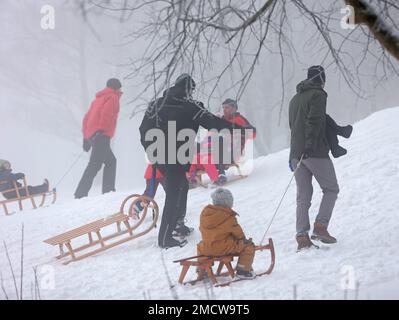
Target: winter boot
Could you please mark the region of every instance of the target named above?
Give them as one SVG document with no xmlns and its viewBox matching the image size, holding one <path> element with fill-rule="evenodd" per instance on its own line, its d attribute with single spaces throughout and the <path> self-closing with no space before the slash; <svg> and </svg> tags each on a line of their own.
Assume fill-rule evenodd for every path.
<svg viewBox="0 0 399 320">
<path fill-rule="evenodd" d="M 322 242 L 322 243 L 329 244 L 336 243 L 337 241 L 337 239 L 331 236 L 327 230 L 327 227 L 326 227 L 322 224 L 320 222 L 316 221 L 314 224 L 314 228 L 313 233 L 311 237 L 312 240 L 318 240 Z"/>
<path fill-rule="evenodd" d="M 338 145 L 337 146 L 331 149 L 331 152 L 334 158 L 338 158 L 346 154 L 347 154 L 347 150 L 344 148 Z"/>
<path fill-rule="evenodd" d="M 319 247 L 314 244 L 310 239 L 308 234 L 304 234 L 302 235 L 298 235 L 296 236 L 296 240 L 298 244 L 297 251 L 298 252 L 304 249 L 307 249 L 313 247 L 318 249 Z"/>
<path fill-rule="evenodd" d="M 47 178 L 45 179 L 44 180 L 43 185 L 46 186 L 46 192 L 49 192 L 49 182 Z"/>
<path fill-rule="evenodd" d="M 160 247 L 164 249 L 168 249 L 174 247 L 178 247 L 182 248 L 183 247 L 188 243 L 187 240 L 180 241 L 175 239 L 172 237 L 169 239 L 165 240 L 163 244 L 159 244 Z"/>
<path fill-rule="evenodd" d="M 252 271 L 246 271 L 239 269 L 237 269 L 236 273 L 236 277 L 240 279 L 252 280 L 253 279 L 256 277 L 255 273 Z"/>
<path fill-rule="evenodd" d="M 178 222 L 175 229 L 172 234 L 172 236 L 183 238 L 189 236 L 194 230 L 194 228 L 186 226 L 184 223 L 185 222 Z"/>
<path fill-rule="evenodd" d="M 348 126 L 338 127 L 338 133 L 337 131 L 338 135 L 339 135 L 345 138 L 349 138 L 351 136 L 353 129 L 354 128 L 350 125 L 346 125 Z"/>
</svg>

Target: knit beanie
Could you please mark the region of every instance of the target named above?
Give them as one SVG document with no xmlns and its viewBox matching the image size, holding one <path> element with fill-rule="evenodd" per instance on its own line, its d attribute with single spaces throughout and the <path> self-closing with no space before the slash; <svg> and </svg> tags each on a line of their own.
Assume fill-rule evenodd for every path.
<svg viewBox="0 0 399 320">
<path fill-rule="evenodd" d="M 229 105 L 237 109 L 238 109 L 238 106 L 237 101 L 229 98 L 225 100 L 222 104 L 223 105 Z"/>
<path fill-rule="evenodd" d="M 188 74 L 187 73 L 183 73 L 176 79 L 175 84 L 176 87 L 186 88 L 189 92 L 190 91 L 196 88 L 196 84 L 192 77 Z"/>
<path fill-rule="evenodd" d="M 213 205 L 218 206 L 220 206 L 231 209 L 233 206 L 234 201 L 232 193 L 227 189 L 223 188 L 218 188 L 211 194 L 212 202 L 213 200 Z"/>
<path fill-rule="evenodd" d="M 113 88 L 111 89 L 117 90 L 121 89 L 122 85 L 120 81 L 117 79 L 113 78 L 108 80 L 106 86 L 109 88 Z"/>
<path fill-rule="evenodd" d="M 7 164 L 9 164 L 9 161 L 0 159 L 0 170 L 6 169 L 3 167 Z"/>
<path fill-rule="evenodd" d="M 326 81 L 326 76 L 324 68 L 321 66 L 311 66 L 308 70 L 308 72 L 307 79 L 319 84 L 325 83 Z"/>
</svg>

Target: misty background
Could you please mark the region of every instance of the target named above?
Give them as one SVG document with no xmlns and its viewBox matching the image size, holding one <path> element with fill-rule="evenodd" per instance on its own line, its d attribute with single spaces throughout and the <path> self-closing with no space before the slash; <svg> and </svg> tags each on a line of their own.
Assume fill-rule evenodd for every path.
<svg viewBox="0 0 399 320">
<path fill-rule="evenodd" d="M 12 0 L 1 0 L 0 5 L 0 83 L 1 87 L 0 104 L 0 135 L 2 139 L 0 153 L 0 158 L 10 160 L 15 172 L 26 172 L 31 184 L 41 183 L 41 179 L 48 176 L 53 185 L 60 181 L 58 187 L 71 195 L 87 163 L 89 154 L 82 154 L 81 121 L 96 93 L 105 87 L 106 80 L 112 77 L 120 78 L 123 83 L 120 115 L 116 134 L 113 140 L 113 150 L 118 160 L 117 185 L 118 190 L 129 190 L 133 188 L 137 191 L 144 187 L 143 175 L 146 164 L 139 137 L 138 128 L 144 113 L 137 113 L 131 118 L 132 111 L 140 104 L 145 104 L 153 98 L 149 91 L 140 101 L 134 98 L 142 89 L 145 78 L 139 74 L 131 77 L 131 63 L 143 53 L 144 42 L 132 41 L 130 35 L 148 16 L 133 16 L 128 19 L 121 19 L 121 12 L 95 8 L 86 16 L 79 11 L 73 1 Z M 320 64 L 322 60 L 320 49 L 325 45 L 320 38 L 314 38 L 306 20 L 299 15 L 292 22 L 291 31 L 284 35 L 295 45 L 296 54 L 291 56 L 288 50 L 283 69 L 281 58 L 276 49 L 277 44 L 271 36 L 265 45 L 248 86 L 239 101 L 239 111 L 257 128 L 258 136 L 255 145 L 256 156 L 261 156 L 287 148 L 289 144 L 289 131 L 287 117 L 288 102 L 294 94 L 297 83 L 306 78 L 306 70 L 311 65 Z M 327 111 L 341 124 L 353 123 L 376 111 L 399 105 L 399 80 L 395 73 L 386 72 L 379 66 L 377 57 L 363 61 L 360 69 L 353 67 L 350 71 L 355 73 L 361 81 L 361 95 L 350 89 L 338 70 L 327 59 L 326 64 L 328 102 Z M 220 112 L 222 99 L 236 96 L 234 89 L 229 89 L 236 73 L 232 69 L 230 76 L 223 79 L 215 95 L 208 99 L 212 86 L 193 74 L 199 85 L 195 98 L 204 101 L 211 111 Z M 55 9 L 55 30 L 45 30 L 41 29 L 41 8 L 45 5 L 52 5 Z M 348 54 L 344 56 L 350 68 L 355 65 L 363 50 L 373 50 L 360 43 L 351 43 L 347 49 Z M 221 51 L 215 58 L 215 73 L 225 54 Z M 337 3 L 336 28 L 340 28 L 340 7 Z M 281 76 L 283 70 L 284 91 Z M 215 77 L 210 70 L 209 78 Z M 67 172 L 75 162 L 75 166 Z M 312 1 L 322 3 L 327 1 Z"/>
</svg>

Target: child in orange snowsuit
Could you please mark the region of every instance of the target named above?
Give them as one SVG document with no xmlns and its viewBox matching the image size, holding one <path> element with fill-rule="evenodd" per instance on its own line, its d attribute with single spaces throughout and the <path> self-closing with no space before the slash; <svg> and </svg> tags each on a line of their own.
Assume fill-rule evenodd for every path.
<svg viewBox="0 0 399 320">
<path fill-rule="evenodd" d="M 251 239 L 246 239 L 245 235 L 236 218 L 237 213 L 232 210 L 233 204 L 233 197 L 230 190 L 219 188 L 211 194 L 213 205 L 209 205 L 204 208 L 201 214 L 200 221 L 200 230 L 202 237 L 202 241 L 197 246 L 198 254 L 208 256 L 239 255 L 237 266 L 237 277 L 251 279 L 255 276 L 252 271 L 252 265 L 255 253 L 255 247 Z"/>
</svg>

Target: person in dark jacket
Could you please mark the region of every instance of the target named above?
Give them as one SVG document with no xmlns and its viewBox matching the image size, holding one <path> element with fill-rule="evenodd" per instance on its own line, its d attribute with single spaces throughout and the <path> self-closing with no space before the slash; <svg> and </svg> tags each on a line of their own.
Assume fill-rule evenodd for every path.
<svg viewBox="0 0 399 320">
<path fill-rule="evenodd" d="M 184 225 L 184 219 L 186 212 L 188 185 L 186 174 L 189 170 L 196 147 L 195 141 L 182 141 L 172 135 L 178 133 L 183 130 L 193 132 L 194 138 L 200 126 L 209 130 L 214 129 L 218 130 L 227 129 L 242 128 L 217 117 L 204 108 L 203 104 L 192 99 L 192 95 L 196 85 L 191 76 L 187 74 L 182 74 L 175 82 L 174 86 L 169 88 L 164 92 L 163 97 L 157 99 L 150 104 L 140 126 L 141 142 L 148 156 L 151 157 L 149 148 L 154 143 L 146 139 L 147 135 L 152 129 L 161 130 L 165 140 L 162 145 L 167 151 L 167 156 L 165 161 L 156 160 L 152 161 L 161 172 L 165 178 L 165 189 L 166 195 L 161 224 L 158 237 L 158 245 L 162 248 L 167 248 L 177 246 L 182 246 L 188 242 L 184 241 L 181 242 L 173 238 L 172 234 L 177 228 L 182 236 L 189 233 L 189 228 Z M 187 161 L 180 161 L 178 149 L 188 143 L 193 152 L 191 157 L 187 157 Z M 169 149 L 172 150 L 170 155 Z"/>
<path fill-rule="evenodd" d="M 289 122 L 291 133 L 290 164 L 295 169 L 302 158 L 301 164 L 297 169 L 295 176 L 297 186 L 296 237 L 299 250 L 314 246 L 308 235 L 310 229 L 309 212 L 313 192 L 312 179 L 313 175 L 322 189 L 323 196 L 317 217 L 315 222 L 312 236 L 312 240 L 320 240 L 325 243 L 334 243 L 338 241 L 327 231 L 339 190 L 334 166 L 329 156 L 330 147 L 326 135 L 326 114 L 327 94 L 324 90 L 326 75 L 322 66 L 313 66 L 308 69 L 308 78 L 297 85 L 297 93 L 292 99 L 289 106 Z"/>
<path fill-rule="evenodd" d="M 119 103 L 122 93 L 120 90 L 122 86 L 118 79 L 109 79 L 105 89 L 96 94 L 96 96 L 84 118 L 82 131 L 84 136 L 83 147 L 84 151 L 89 152 L 91 148 L 92 150 L 89 162 L 79 183 L 74 195 L 76 199 L 87 197 L 93 183 L 93 180 L 104 164 L 103 180 L 102 189 L 103 194 L 110 192 L 115 191 L 116 167 L 116 159 L 111 149 L 110 142 L 115 133 L 120 106 Z"/>
<path fill-rule="evenodd" d="M 6 199 L 14 199 L 18 197 L 17 192 L 15 191 L 14 181 L 19 189 L 18 192 L 21 197 L 25 197 L 27 195 L 25 187 L 21 183 L 17 181 L 25 178 L 25 173 L 12 173 L 12 170 L 10 162 L 6 160 L 0 160 L 0 191 Z M 49 191 L 49 183 L 46 178 L 43 183 L 43 184 L 35 186 L 27 186 L 28 192 L 31 195 L 41 194 Z M 12 189 L 13 191 L 8 191 Z"/>
</svg>

